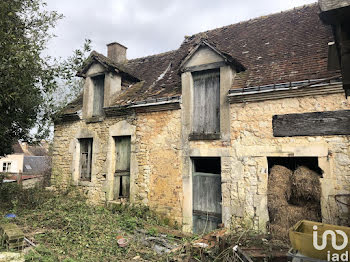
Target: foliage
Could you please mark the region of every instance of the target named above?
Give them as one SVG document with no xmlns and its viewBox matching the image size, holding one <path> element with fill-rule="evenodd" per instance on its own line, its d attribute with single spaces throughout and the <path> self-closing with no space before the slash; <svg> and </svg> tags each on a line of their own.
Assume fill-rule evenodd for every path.
<svg viewBox="0 0 350 262">
<path fill-rule="evenodd" d="M 10 220 L 25 230 L 25 234 L 29 237 L 34 234 L 34 242 L 38 245 L 26 255 L 26 261 L 131 261 L 136 255 L 149 261 L 167 261 L 167 255 L 156 254 L 152 248 L 145 247 L 143 243 L 139 241 L 135 229 L 142 229 L 147 224 L 155 225 L 159 223 L 158 219 L 147 207 L 131 205 L 116 205 L 109 207 L 89 205 L 84 197 L 74 191 L 68 192 L 68 196 L 62 193 L 57 194 L 40 189 L 21 190 L 15 187 L 10 192 L 19 200 L 15 203 L 11 202 L 7 204 L 0 197 L 0 224 L 7 221 L 3 216 L 9 212 L 17 214 L 17 218 Z M 129 245 L 124 248 L 118 247 L 116 238 L 121 235 L 129 239 Z M 26 196 L 32 199 L 26 200 Z"/>
<path fill-rule="evenodd" d="M 90 41 L 86 40 L 82 50 L 76 50 L 73 55 L 65 60 L 54 59 L 44 54 L 48 42 L 53 36 L 51 30 L 63 16 L 54 11 L 46 11 L 46 3 L 42 0 L 1 0 L 0 5 L 0 85 L 1 89 L 0 98 L 0 157 L 11 152 L 14 141 L 21 140 L 32 142 L 48 136 L 52 122 L 52 116 L 81 90 L 81 85 L 75 76 L 77 68 L 81 66 L 86 56 L 86 52 L 90 51 Z M 35 128 L 35 132 L 30 132 Z"/>
<path fill-rule="evenodd" d="M 0 84 L 1 88 L 0 99 L 0 122 L 2 123 L 0 127 L 0 156 L 10 152 L 12 144 L 15 139 L 21 139 L 30 140 L 29 131 L 37 123 L 39 127 L 39 134 L 43 134 L 42 123 L 45 123 L 48 117 L 44 105 L 45 94 L 50 93 L 54 88 L 56 84 L 55 78 L 57 74 L 56 67 L 49 64 L 49 60 L 42 56 L 42 52 L 45 48 L 48 41 L 52 36 L 49 31 L 62 16 L 55 12 L 49 12 L 42 9 L 43 3 L 41 0 L 4 0 L 0 2 L 0 45 L 1 49 L 0 56 Z"/>
</svg>

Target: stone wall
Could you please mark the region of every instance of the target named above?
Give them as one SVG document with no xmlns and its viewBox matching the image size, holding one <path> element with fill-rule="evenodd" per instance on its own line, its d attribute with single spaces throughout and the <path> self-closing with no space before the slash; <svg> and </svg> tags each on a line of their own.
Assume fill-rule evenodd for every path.
<svg viewBox="0 0 350 262">
<path fill-rule="evenodd" d="M 272 116 L 278 114 L 299 113 L 350 109 L 350 106 L 342 93 L 322 96 L 293 98 L 247 103 L 231 104 L 229 117 L 230 139 L 211 141 L 189 141 L 183 119 L 184 110 L 141 113 L 123 117 L 106 118 L 103 122 L 89 123 L 82 121 L 61 123 L 55 126 L 55 134 L 53 160 L 53 183 L 57 186 L 77 185 L 93 202 L 111 201 L 111 184 L 114 178 L 113 172 L 113 152 L 112 135 L 131 135 L 132 150 L 131 155 L 131 202 L 146 204 L 153 210 L 183 225 L 184 231 L 192 231 L 192 168 L 191 157 L 220 157 L 222 174 L 222 203 L 223 221 L 226 226 L 241 224 L 265 231 L 268 222 L 267 195 L 268 165 L 267 157 L 280 156 L 288 157 L 307 156 L 317 157 L 319 166 L 323 170 L 321 203 L 324 223 L 341 223 L 341 213 L 333 195 L 350 192 L 350 157 L 349 147 L 349 136 L 273 137 L 272 126 Z M 82 182 L 75 178 L 77 157 L 78 138 L 94 137 L 92 182 Z"/>
<path fill-rule="evenodd" d="M 114 160 L 110 156 L 114 154 L 114 145 L 110 145 L 113 140 L 111 136 L 113 128 L 119 124 L 126 129 L 130 127 L 131 143 L 131 190 L 131 202 L 149 205 L 152 209 L 178 223 L 182 222 L 182 190 L 180 132 L 180 110 L 173 110 L 120 117 L 106 118 L 103 122 L 87 123 L 83 120 L 74 122 L 66 122 L 55 125 L 52 183 L 56 186 L 61 186 L 65 187 L 71 184 L 77 186 L 87 195 L 88 199 L 96 203 L 111 200 L 111 190 L 114 177 L 110 163 Z M 79 147 L 78 138 L 93 137 L 92 175 L 91 182 L 79 181 L 78 169 L 79 153 Z"/>
<path fill-rule="evenodd" d="M 272 124 L 272 116 L 278 114 L 300 113 L 349 109 L 349 105 L 343 94 L 335 94 L 331 95 L 283 99 L 259 102 L 231 104 L 231 140 L 232 146 L 231 177 L 224 186 L 230 188 L 230 199 L 223 199 L 223 205 L 231 207 L 232 222 L 254 225 L 254 227 L 264 230 L 268 220 L 267 201 L 267 191 L 268 169 L 267 156 L 282 156 L 286 157 L 299 156 L 309 156 L 318 157 L 319 166 L 324 172 L 321 180 L 322 192 L 321 205 L 324 222 L 335 223 L 340 223 L 339 208 L 334 199 L 334 194 L 349 193 L 350 187 L 350 179 L 349 136 L 325 136 L 303 137 L 273 137 Z"/>
</svg>

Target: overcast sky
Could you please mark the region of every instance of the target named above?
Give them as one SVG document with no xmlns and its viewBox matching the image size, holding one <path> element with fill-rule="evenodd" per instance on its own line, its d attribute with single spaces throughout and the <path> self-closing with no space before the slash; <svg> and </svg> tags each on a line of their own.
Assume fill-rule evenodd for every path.
<svg viewBox="0 0 350 262">
<path fill-rule="evenodd" d="M 65 57 L 71 55 L 73 50 L 82 46 L 85 38 L 91 39 L 93 49 L 106 55 L 106 44 L 116 41 L 128 47 L 127 55 L 129 59 L 177 49 L 183 40 L 185 35 L 189 35 L 257 17 L 274 13 L 315 2 L 317 0 L 247 0 L 241 1 L 231 0 L 119 0 L 46 0 L 48 5 L 47 9 L 57 11 L 65 16 L 58 24 L 54 31 L 57 37 L 49 43 L 49 55 Z"/>
</svg>

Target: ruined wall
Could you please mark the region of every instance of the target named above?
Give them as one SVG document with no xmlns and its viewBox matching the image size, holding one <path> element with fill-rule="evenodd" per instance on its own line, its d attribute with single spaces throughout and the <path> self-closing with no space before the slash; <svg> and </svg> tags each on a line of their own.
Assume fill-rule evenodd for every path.
<svg viewBox="0 0 350 262">
<path fill-rule="evenodd" d="M 133 126 L 135 131 L 132 135 L 131 144 L 131 202 L 149 205 L 154 210 L 165 216 L 170 216 L 170 219 L 181 223 L 182 215 L 181 211 L 182 183 L 180 156 L 180 110 L 174 110 L 134 115 L 126 117 L 120 117 L 106 118 L 103 122 L 89 123 L 83 121 L 59 123 L 55 125 L 52 183 L 56 186 L 66 186 L 70 184 L 78 186 L 88 197 L 92 201 L 97 203 L 110 199 L 111 184 L 114 178 L 110 168 L 110 155 L 114 154 L 110 129 L 112 129 L 120 123 L 124 126 Z M 76 152 L 79 146 L 78 138 L 93 137 L 92 176 L 91 182 L 77 180 L 74 176 L 78 168 L 77 162 L 79 158 Z"/>
<path fill-rule="evenodd" d="M 300 113 L 320 111 L 327 111 L 349 109 L 349 104 L 342 93 L 332 95 L 283 99 L 259 102 L 232 104 L 230 108 L 231 120 L 231 141 L 232 145 L 231 158 L 231 178 L 226 180 L 225 187 L 230 188 L 230 196 L 224 195 L 223 204 L 231 213 L 233 223 L 243 223 L 252 225 L 256 228 L 264 230 L 268 219 L 267 202 L 268 156 L 313 156 L 318 157 L 319 166 L 325 171 L 321 180 L 322 190 L 321 207 L 324 222 L 339 223 L 339 210 L 334 198 L 334 194 L 349 193 L 350 187 L 350 167 L 349 148 L 350 144 L 349 136 L 325 136 L 303 137 L 287 137 L 279 138 L 273 137 L 272 122 L 272 117 L 277 114 Z"/>
</svg>

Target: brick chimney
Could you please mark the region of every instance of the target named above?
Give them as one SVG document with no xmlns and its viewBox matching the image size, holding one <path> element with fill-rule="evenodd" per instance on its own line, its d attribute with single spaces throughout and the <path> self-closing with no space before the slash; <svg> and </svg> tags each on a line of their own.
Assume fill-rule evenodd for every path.
<svg viewBox="0 0 350 262">
<path fill-rule="evenodd" d="M 127 47 L 124 46 L 116 42 L 111 42 L 113 43 L 107 44 L 107 57 L 115 61 L 116 62 L 121 63 L 126 62 L 126 53 Z"/>
</svg>

